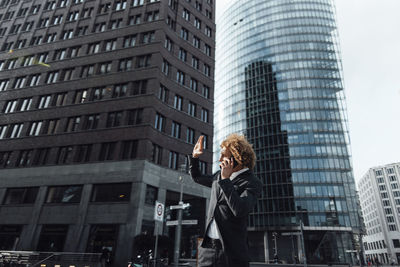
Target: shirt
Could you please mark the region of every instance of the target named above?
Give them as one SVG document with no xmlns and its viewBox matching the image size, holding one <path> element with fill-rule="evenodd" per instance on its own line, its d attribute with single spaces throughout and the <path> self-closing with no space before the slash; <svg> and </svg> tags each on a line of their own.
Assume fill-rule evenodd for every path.
<svg viewBox="0 0 400 267">
<path fill-rule="evenodd" d="M 216 225 L 215 219 L 213 219 L 208 230 L 207 235 L 209 237 L 213 239 L 220 239 L 219 233 L 217 227 L 217 223 Z M 229 178 L 231 181 L 235 179 L 236 177 L 242 173 L 250 169 L 248 168 L 244 168 L 236 172 L 233 172 Z"/>
</svg>

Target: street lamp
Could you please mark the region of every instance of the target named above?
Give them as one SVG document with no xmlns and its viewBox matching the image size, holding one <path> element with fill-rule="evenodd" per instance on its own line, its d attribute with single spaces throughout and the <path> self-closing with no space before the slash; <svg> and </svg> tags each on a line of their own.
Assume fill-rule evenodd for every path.
<svg viewBox="0 0 400 267">
<path fill-rule="evenodd" d="M 276 263 L 277 265 L 278 261 L 278 256 L 277 241 L 277 234 L 278 236 L 277 232 L 273 232 L 272 235 L 274 239 L 274 263 Z"/>
<path fill-rule="evenodd" d="M 180 251 L 181 233 L 182 227 L 182 219 L 183 201 L 183 176 L 181 175 L 179 176 L 180 188 L 180 196 L 179 203 L 182 207 L 178 209 L 178 223 L 176 227 L 175 236 L 174 257 L 174 266 L 178 266 L 179 265 Z M 186 164 L 182 164 L 180 167 L 180 171 L 185 172 L 186 170 Z"/>
</svg>

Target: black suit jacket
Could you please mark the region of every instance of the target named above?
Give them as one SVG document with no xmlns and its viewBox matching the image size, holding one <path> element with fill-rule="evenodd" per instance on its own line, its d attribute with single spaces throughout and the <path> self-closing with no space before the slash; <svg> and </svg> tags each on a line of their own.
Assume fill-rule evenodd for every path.
<svg viewBox="0 0 400 267">
<path fill-rule="evenodd" d="M 206 224 L 206 230 L 203 242 L 207 237 L 207 232 L 213 219 L 215 219 L 220 236 L 224 252 L 226 256 L 232 259 L 236 259 L 246 261 L 250 260 L 248 251 L 247 232 L 247 228 L 248 214 L 253 208 L 261 191 L 262 184 L 254 175 L 250 170 L 244 172 L 231 181 L 230 179 L 220 179 L 220 171 L 212 175 L 202 175 L 199 168 L 199 159 L 189 156 L 189 169 L 191 176 L 195 182 L 206 186 L 211 187 L 211 194 Z"/>
</svg>

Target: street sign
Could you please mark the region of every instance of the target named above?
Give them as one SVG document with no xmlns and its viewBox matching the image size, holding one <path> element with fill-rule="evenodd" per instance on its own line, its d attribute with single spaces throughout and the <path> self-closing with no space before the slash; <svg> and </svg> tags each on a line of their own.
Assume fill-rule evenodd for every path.
<svg viewBox="0 0 400 267">
<path fill-rule="evenodd" d="M 156 200 L 155 209 L 154 216 L 154 220 L 161 221 L 162 223 L 164 216 L 164 204 L 157 201 Z"/>
<path fill-rule="evenodd" d="M 347 250 L 344 252 L 349 253 L 357 253 L 357 250 Z"/>
<path fill-rule="evenodd" d="M 179 209 L 185 209 L 189 207 L 190 207 L 190 203 L 185 203 L 177 205 L 172 205 L 170 206 L 170 210 Z"/>
<path fill-rule="evenodd" d="M 182 225 L 196 225 L 198 224 L 198 220 L 182 220 Z M 168 226 L 174 226 L 178 225 L 178 220 L 173 220 L 175 221 L 167 221 L 166 224 Z"/>
<path fill-rule="evenodd" d="M 301 235 L 301 232 L 285 232 L 280 235 L 284 236 L 299 235 Z"/>
</svg>

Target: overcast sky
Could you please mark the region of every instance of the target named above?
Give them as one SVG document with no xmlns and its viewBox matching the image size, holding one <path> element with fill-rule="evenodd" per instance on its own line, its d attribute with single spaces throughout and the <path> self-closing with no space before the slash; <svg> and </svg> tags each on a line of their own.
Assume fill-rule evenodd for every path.
<svg viewBox="0 0 400 267">
<path fill-rule="evenodd" d="M 348 111 L 351 142 L 353 157 L 354 176 L 357 181 L 372 167 L 396 162 L 400 162 L 400 14 L 400 0 L 335 0 L 344 73 L 344 79 Z M 216 20 L 233 0 L 216 0 Z"/>
</svg>

